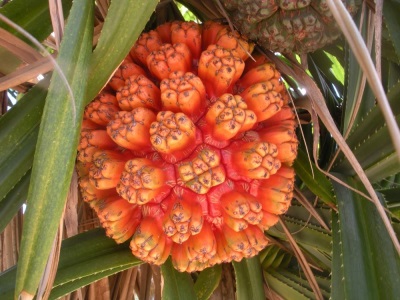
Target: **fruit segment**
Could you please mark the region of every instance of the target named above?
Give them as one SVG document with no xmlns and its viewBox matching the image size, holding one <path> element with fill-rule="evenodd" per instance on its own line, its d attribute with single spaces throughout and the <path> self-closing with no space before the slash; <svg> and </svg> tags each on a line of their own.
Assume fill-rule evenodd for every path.
<svg viewBox="0 0 400 300">
<path fill-rule="evenodd" d="M 253 111 L 248 108 L 242 97 L 238 95 L 224 94 L 216 100 L 209 109 L 205 117 L 207 125 L 205 129 L 207 131 L 211 131 L 212 138 L 223 141 L 231 139 L 241 132 L 246 131 L 252 128 L 256 122 L 257 118 Z"/>
<path fill-rule="evenodd" d="M 169 238 L 166 237 L 163 233 L 159 220 L 149 216 L 145 216 L 141 221 L 134 234 L 130 243 L 130 248 L 133 254 L 143 260 L 151 263 L 159 265 L 165 262 L 169 255 L 171 250 L 172 244 Z"/>
<path fill-rule="evenodd" d="M 293 168 L 285 165 L 283 165 L 277 173 L 266 180 L 262 181 L 258 189 L 258 193 L 257 197 L 261 203 L 264 210 L 269 213 L 277 215 L 286 212 L 290 205 L 293 196 L 294 182 L 294 178 L 295 174 Z"/>
<path fill-rule="evenodd" d="M 192 62 L 192 56 L 189 47 L 182 43 L 172 44 L 163 44 L 159 50 L 151 52 L 147 59 L 147 65 L 150 71 L 154 76 L 160 80 L 168 78 L 171 72 L 178 71 L 187 72 L 191 70 Z"/>
<path fill-rule="evenodd" d="M 203 50 L 205 50 L 211 45 L 215 45 L 217 41 L 217 39 L 219 32 L 227 27 L 227 26 L 220 23 L 208 20 L 208 21 L 204 22 L 203 26 L 202 37 L 202 42 Z"/>
<path fill-rule="evenodd" d="M 82 196 L 84 201 L 89 203 L 93 201 L 93 203 L 110 196 L 115 196 L 116 192 L 114 188 L 108 189 L 103 189 L 101 190 L 96 188 L 90 181 L 89 177 L 87 176 L 86 176 L 79 179 L 79 185 Z"/>
<path fill-rule="evenodd" d="M 154 202 L 161 202 L 168 194 L 175 183 L 173 166 L 167 164 L 157 163 L 145 158 L 135 158 L 126 162 L 124 169 L 120 177 L 120 181 L 117 185 L 116 190 L 119 194 L 119 195 L 133 204 L 143 205 L 151 201 Z"/>
<path fill-rule="evenodd" d="M 191 157 L 191 158 L 177 164 L 178 182 L 187 187 L 198 194 L 204 194 L 208 192 L 211 187 L 221 184 L 225 181 L 225 171 L 221 164 L 219 151 L 206 147 L 199 147 L 196 151 Z"/>
<path fill-rule="evenodd" d="M 89 120 L 95 123 L 103 126 L 108 124 L 108 122 L 112 120 L 114 116 L 119 110 L 118 103 L 115 97 L 111 94 L 106 93 L 102 93 L 96 97 L 92 102 L 87 105 L 85 109 L 84 116 Z"/>
<path fill-rule="evenodd" d="M 144 107 L 155 110 L 159 110 L 161 107 L 160 96 L 160 92 L 158 87 L 150 80 L 146 76 L 142 75 L 133 75 L 127 79 L 124 86 L 120 88 L 116 94 L 116 98 L 121 109 L 126 111 L 130 111 L 138 107 Z"/>
<path fill-rule="evenodd" d="M 170 73 L 169 78 L 161 81 L 160 85 L 162 109 L 165 110 L 175 112 L 182 112 L 196 122 L 205 111 L 206 99 L 206 94 L 204 85 L 199 77 L 190 72 L 184 73 L 180 71 L 177 71 Z"/>
<path fill-rule="evenodd" d="M 175 188 L 174 193 L 161 204 L 165 207 L 165 214 L 163 220 L 163 227 L 164 233 L 176 243 L 180 244 L 187 240 L 192 235 L 196 235 L 201 231 L 204 220 L 202 208 L 200 204 L 197 200 L 200 196 L 184 188 Z"/>
<path fill-rule="evenodd" d="M 144 66 L 147 66 L 147 58 L 152 51 L 156 51 L 157 50 L 161 47 L 162 43 L 161 38 L 157 32 L 153 30 L 147 33 L 143 33 L 136 42 L 134 46 L 131 50 L 130 53 L 133 58 Z"/>
<path fill-rule="evenodd" d="M 183 113 L 174 113 L 170 111 L 162 111 L 157 114 L 157 120 L 150 125 L 150 140 L 154 148 L 169 162 L 173 163 L 189 155 L 195 146 L 196 138 L 196 129 L 193 122 Z"/>
<path fill-rule="evenodd" d="M 255 179 L 267 179 L 271 175 L 276 173 L 281 166 L 281 162 L 277 159 L 278 149 L 275 144 L 264 142 L 252 142 L 246 143 L 241 142 L 230 145 L 229 150 L 223 151 L 225 161 L 233 168 L 233 173 L 235 172 L 240 176 Z M 235 177 L 235 174 L 227 173 Z"/>
<path fill-rule="evenodd" d="M 202 52 L 199 62 L 198 72 L 198 76 L 202 79 L 209 97 L 211 99 L 219 96 L 225 93 L 230 93 L 234 85 L 243 73 L 244 67 L 244 62 L 239 56 L 236 51 L 223 48 L 216 45 L 210 45 L 207 50 Z"/>
<path fill-rule="evenodd" d="M 98 189 L 108 189 L 116 187 L 125 164 L 127 157 L 115 151 L 107 150 L 102 150 L 94 153 L 93 158 L 93 163 L 89 171 L 89 179 L 92 184 Z"/>
<path fill-rule="evenodd" d="M 161 38 L 162 42 L 163 43 L 167 43 L 171 44 L 171 28 L 172 22 L 167 22 L 163 24 L 158 26 L 156 29 L 157 32 Z"/>
<path fill-rule="evenodd" d="M 115 91 L 117 91 L 124 86 L 127 79 L 132 76 L 137 75 L 146 75 L 146 72 L 138 65 L 132 62 L 123 62 L 115 72 L 112 78 L 110 79 L 109 84 Z"/>
<path fill-rule="evenodd" d="M 189 22 L 176 21 L 171 23 L 170 31 L 171 33 L 171 43 L 174 44 L 179 43 L 183 43 L 187 45 L 191 52 L 193 59 L 198 60 L 201 52 L 201 29 L 199 25 L 193 21 Z"/>
<path fill-rule="evenodd" d="M 222 195 L 220 201 L 221 205 L 224 211 L 224 220 L 229 227 L 235 231 L 239 231 L 243 230 L 248 227 L 249 224 L 256 225 L 260 223 L 263 216 L 261 203 L 254 197 L 247 193 L 235 190 Z"/>
<path fill-rule="evenodd" d="M 106 130 L 82 130 L 80 140 L 78 147 L 78 161 L 90 163 L 93 159 L 93 154 L 97 151 L 101 149 L 106 149 L 104 150 L 113 149 L 117 147 L 117 146 L 108 134 Z"/>
<path fill-rule="evenodd" d="M 112 138 L 115 143 L 124 148 L 132 150 L 148 152 L 152 150 L 152 146 L 150 142 L 150 135 L 149 130 L 151 125 L 156 119 L 154 112 L 149 109 L 141 107 L 138 107 L 131 111 L 119 111 L 114 120 L 109 123 L 107 127 L 107 133 Z"/>
<path fill-rule="evenodd" d="M 284 103 L 283 99 L 280 93 L 273 90 L 274 88 L 273 84 L 268 81 L 266 82 L 256 83 L 248 88 L 240 94 L 244 99 L 249 109 L 253 110 L 257 117 L 258 121 L 263 121 L 269 118 L 275 114 L 280 111 Z"/>
<path fill-rule="evenodd" d="M 232 32 L 228 27 L 224 27 L 219 31 L 217 35 L 215 44 L 226 49 L 235 50 L 238 54 L 238 56 L 244 60 L 246 60 L 254 49 L 254 44 L 249 42 L 237 32 Z"/>
<path fill-rule="evenodd" d="M 277 159 L 284 163 L 292 164 L 297 155 L 298 143 L 296 135 L 294 129 L 290 127 L 281 126 L 277 125 L 278 126 L 271 127 L 264 129 L 259 132 L 260 139 L 271 142 L 276 144 L 278 151 Z"/>
<path fill-rule="evenodd" d="M 210 265 L 209 261 L 216 255 L 217 251 L 217 242 L 212 229 L 212 225 L 207 222 L 205 222 L 200 233 L 198 235 L 192 236 L 186 241 L 181 244 L 175 243 L 174 242 L 171 254 L 173 264 L 176 269 L 181 272 L 192 272 L 198 270 L 202 270 Z"/>
<path fill-rule="evenodd" d="M 141 211 L 135 206 L 128 203 L 123 199 L 118 196 L 108 196 L 110 197 L 103 198 L 97 201 L 90 202 L 91 207 L 95 210 L 103 227 L 105 228 L 107 236 L 114 239 L 117 243 L 121 243 L 131 238 L 136 228 L 140 222 L 141 217 Z"/>
<path fill-rule="evenodd" d="M 246 89 L 251 86 L 258 83 L 267 82 L 271 81 L 272 79 L 279 80 L 281 76 L 279 72 L 272 63 L 265 63 L 263 64 L 251 69 L 240 78 L 236 85 L 236 92 L 240 94 Z"/>
</svg>

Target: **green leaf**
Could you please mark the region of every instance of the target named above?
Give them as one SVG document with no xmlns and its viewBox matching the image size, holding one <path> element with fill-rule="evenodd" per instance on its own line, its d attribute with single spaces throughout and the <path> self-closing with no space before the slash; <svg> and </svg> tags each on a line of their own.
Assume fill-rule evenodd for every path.
<svg viewBox="0 0 400 300">
<path fill-rule="evenodd" d="M 7 194 L 18 182 L 32 166 L 33 157 L 38 133 L 38 127 L 42 114 L 49 82 L 48 78 L 43 80 L 22 97 L 13 108 L 0 118 L 0 203 Z"/>
<path fill-rule="evenodd" d="M 194 288 L 197 300 L 205 300 L 209 299 L 214 291 L 218 286 L 221 279 L 222 269 L 222 265 L 216 265 L 206 269 L 201 272 L 200 273 L 195 283 Z"/>
<path fill-rule="evenodd" d="M 86 232 L 63 241 L 61 252 L 59 265 L 52 291 L 50 295 L 50 299 L 56 299 L 92 282 L 138 265 L 142 264 L 143 262 L 131 254 L 128 243 L 117 245 L 111 238 L 106 237 L 104 230 L 100 228 Z"/>
<path fill-rule="evenodd" d="M 298 284 L 290 281 L 281 275 L 277 272 L 273 271 L 267 271 L 269 272 L 264 272 L 264 276 L 269 288 L 271 289 L 286 299 L 297 300 L 307 300 L 313 298 L 313 294 L 303 287 L 298 285 Z"/>
<path fill-rule="evenodd" d="M 363 120 L 356 124 L 353 130 L 347 140 L 348 146 L 352 149 L 363 168 L 368 168 L 366 171 L 369 179 L 374 182 L 378 181 L 399 171 L 400 164 L 395 153 L 394 147 L 387 128 L 385 120 L 379 107 L 375 106 L 364 116 Z M 400 107 L 397 102 L 400 96 L 400 81 L 388 91 L 387 96 L 393 113 L 396 118 L 398 125 L 400 122 Z M 346 172 L 347 175 L 354 175 L 355 171 L 341 153 L 337 162 L 334 168 L 335 172 Z"/>
<path fill-rule="evenodd" d="M 315 226 L 305 221 L 291 217 L 283 216 L 284 221 L 290 232 L 295 233 L 293 236 L 296 242 L 300 244 L 301 246 L 306 245 L 310 246 L 326 253 L 329 253 L 331 250 L 331 236 L 323 228 L 319 226 Z M 277 237 L 284 240 L 287 240 L 283 231 L 282 227 L 278 224 L 271 228 L 267 232 L 271 235 Z"/>
<path fill-rule="evenodd" d="M 318 170 L 314 163 L 310 161 L 305 153 L 300 149 L 298 151 L 298 155 L 293 165 L 295 169 L 296 174 L 313 193 L 317 196 L 325 203 L 329 205 L 333 205 L 336 201 L 332 192 L 332 184 L 323 173 Z M 311 170 L 312 167 L 313 173 Z"/>
<path fill-rule="evenodd" d="M 132 255 L 128 243 L 118 245 L 114 241 L 106 236 L 103 229 L 98 228 L 93 230 L 88 231 L 67 239 L 63 241 L 60 253 L 60 259 L 54 284 L 50 295 L 50 299 L 56 299 L 94 281 L 138 265 L 143 262 Z M 16 274 L 16 267 L 14 267 L 0 274 L 0 299 L 5 300 L 14 299 L 15 282 Z"/>
<path fill-rule="evenodd" d="M 367 176 L 371 176 L 370 180 L 373 182 L 381 180 L 396 173 L 400 172 L 400 163 L 396 154 L 387 126 L 382 126 L 382 127 L 369 134 L 361 144 L 357 145 L 353 152 L 360 164 L 366 171 Z M 336 171 L 340 171 L 349 175 L 355 175 L 354 169 L 347 160 L 343 160 L 335 169 Z M 400 125 L 400 114 L 396 118 L 397 125 Z M 364 122 L 374 121 L 367 118 Z"/>
<path fill-rule="evenodd" d="M 24 202 L 25 202 L 28 191 L 30 178 L 30 172 L 28 172 L 7 195 L 4 199 L 0 201 L 0 233 L 2 232 L 18 211 Z"/>
<path fill-rule="evenodd" d="M 400 293 L 400 259 L 394 247 L 382 221 L 375 207 L 372 203 L 338 183 L 333 183 L 338 201 L 338 217 L 333 218 L 338 220 L 333 227 L 333 249 L 337 252 L 333 254 L 332 270 L 333 292 L 332 299 L 346 299 L 396 299 Z M 363 191 L 362 185 L 349 178 L 335 174 L 341 179 L 354 188 Z"/>
<path fill-rule="evenodd" d="M 38 137 L 39 127 L 35 126 L 31 132 L 20 141 L 20 143 L 16 144 L 13 148 L 15 151 L 8 156 L 6 161 L 3 162 L 0 166 L 0 195 L 4 198 L 30 169 L 32 165 L 35 149 L 35 145 Z"/>
<path fill-rule="evenodd" d="M 394 46 L 397 57 L 398 62 L 400 59 L 400 30 L 399 32 L 400 24 L 400 20 L 398 14 L 400 10 L 400 3 L 396 1 L 391 0 L 387 0 L 383 2 L 383 15 L 385 22 L 387 28 L 388 28 L 390 39 Z"/>
<path fill-rule="evenodd" d="M 162 274 L 164 279 L 164 287 L 162 293 L 162 298 L 166 300 L 182 300 L 187 299 L 189 300 L 196 299 L 196 293 L 195 293 L 193 281 L 189 273 L 183 272 L 184 273 L 179 272 L 173 267 L 172 262 L 170 257 L 161 267 Z"/>
<path fill-rule="evenodd" d="M 264 300 L 265 298 L 263 283 L 262 270 L 258 255 L 248 259 L 244 258 L 239 262 L 233 262 L 235 272 L 236 282 L 236 288 L 237 300 L 245 300 L 249 299 L 256 300 Z"/>
<path fill-rule="evenodd" d="M 350 148 L 355 148 L 366 139 L 367 139 L 370 134 L 376 131 L 385 126 L 386 123 L 380 108 L 379 106 L 375 106 L 364 116 L 363 121 L 356 124 L 349 137 L 348 136 L 347 142 Z M 393 113 L 395 117 L 396 116 L 400 115 L 400 105 L 397 103 L 400 96 L 400 82 L 396 82 L 398 83 L 390 88 L 387 94 L 387 97 Z"/>
<path fill-rule="evenodd" d="M 400 208 L 400 187 L 392 187 L 394 188 L 380 189 L 379 191 L 383 196 L 386 202 L 389 209 L 392 205 L 392 207 L 396 207 Z M 394 183 L 397 184 L 399 183 Z"/>
<path fill-rule="evenodd" d="M 110 76 L 126 56 L 142 31 L 159 1 L 155 0 L 149 0 L 145 1 L 139 0 L 119 0 L 111 3 L 96 49 L 94 51 L 89 73 L 89 85 L 85 100 L 87 104 L 95 97 L 108 80 Z"/>
<path fill-rule="evenodd" d="M 74 97 L 71 96 L 62 78 L 58 72 L 54 72 L 47 97 L 42 119 L 32 172 L 32 178 L 29 191 L 20 250 L 21 254 L 17 272 L 16 297 L 23 291 L 28 294 L 34 295 L 42 275 L 58 226 L 65 202 L 74 165 L 80 126 L 79 126 L 85 104 L 83 100 L 86 90 L 87 72 L 92 46 L 93 22 L 93 1 L 76 0 L 73 5 L 65 31 L 57 60 L 64 75 L 69 83 Z"/>
<path fill-rule="evenodd" d="M 294 271 L 281 268 L 277 268 L 279 269 L 265 271 L 264 275 L 269 287 L 270 288 L 286 299 L 314 299 L 315 296 L 308 282 L 305 278 L 305 275 L 301 273 L 297 270 Z M 329 280 L 325 278 L 321 277 L 316 277 L 317 282 L 321 289 L 322 294 L 326 299 L 329 298 Z"/>
<path fill-rule="evenodd" d="M 14 298 L 15 283 L 16 275 L 16 266 L 14 266 L 0 274 L 0 299 L 5 300 L 13 300 Z"/>
</svg>

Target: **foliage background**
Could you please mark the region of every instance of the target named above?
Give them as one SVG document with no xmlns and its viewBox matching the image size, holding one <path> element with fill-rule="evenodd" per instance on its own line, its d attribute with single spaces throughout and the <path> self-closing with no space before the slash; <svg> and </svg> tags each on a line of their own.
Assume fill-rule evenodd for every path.
<svg viewBox="0 0 400 300">
<path fill-rule="evenodd" d="M 105 236 L 92 212 L 82 203 L 77 191 L 77 180 L 73 170 L 82 109 L 99 91 L 128 52 L 143 29 L 149 29 L 170 19 L 215 19 L 223 16 L 217 1 L 181 1 L 191 12 L 173 1 L 152 1 L 15 0 L 1 2 L 0 39 L 0 81 L 2 116 L 0 120 L 0 272 L 0 299 L 11 299 L 21 294 L 22 299 L 38 298 L 91 299 L 209 299 L 325 299 L 395 299 L 400 293 L 400 265 L 398 235 L 400 231 L 400 154 L 398 126 L 400 119 L 399 95 L 400 91 L 400 3 L 396 0 L 362 2 L 358 13 L 350 23 L 347 14 L 340 10 L 340 1 L 326 0 L 336 14 L 345 36 L 330 46 L 307 55 L 284 55 L 263 51 L 280 69 L 289 87 L 302 124 L 298 134 L 301 141 L 300 153 L 295 165 L 298 177 L 293 205 L 277 226 L 267 232 L 272 244 L 255 258 L 215 267 L 190 275 L 176 272 L 169 261 L 160 268 L 143 264 L 131 255 L 126 244 L 117 245 Z M 30 34 L 31 38 L 6 22 L 10 19 Z M 10 99 L 13 94 L 19 98 L 15 106 Z M 38 82 L 37 76 L 44 74 L 44 79 Z"/>
</svg>

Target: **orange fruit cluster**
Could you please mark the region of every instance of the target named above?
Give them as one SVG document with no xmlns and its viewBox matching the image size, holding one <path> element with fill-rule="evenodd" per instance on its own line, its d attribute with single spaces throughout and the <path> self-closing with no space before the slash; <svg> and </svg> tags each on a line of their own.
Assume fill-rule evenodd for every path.
<svg viewBox="0 0 400 300">
<path fill-rule="evenodd" d="M 83 198 L 97 213 L 107 235 L 119 243 L 129 240 L 132 253 L 144 261 L 161 265 L 170 255 L 176 269 L 180 271 L 198 271 L 215 264 L 254 256 L 269 243 L 263 232 L 276 223 L 279 215 L 287 212 L 292 198 L 295 173 L 291 166 L 297 154 L 296 122 L 294 113 L 289 106 L 289 95 L 275 66 L 264 59 L 249 60 L 254 45 L 221 23 L 210 22 L 200 25 L 193 22 L 176 21 L 159 26 L 156 30 L 143 33 L 101 93 L 86 107 L 78 152 L 79 182 Z"/>
</svg>

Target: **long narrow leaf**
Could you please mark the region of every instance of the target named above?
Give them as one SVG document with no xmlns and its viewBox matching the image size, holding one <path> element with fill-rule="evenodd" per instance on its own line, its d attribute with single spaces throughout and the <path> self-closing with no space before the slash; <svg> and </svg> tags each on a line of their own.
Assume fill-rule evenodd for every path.
<svg viewBox="0 0 400 300">
<path fill-rule="evenodd" d="M 7 160 L 9 155 L 15 152 L 14 147 L 21 142 L 22 139 L 40 122 L 45 102 L 49 81 L 48 78 L 43 80 L 22 97 L 13 108 L 0 118 L 0 164 Z"/>
<path fill-rule="evenodd" d="M 383 2 L 383 16 L 390 35 L 391 41 L 393 43 L 395 51 L 397 55 L 397 59 L 399 62 L 400 58 L 400 33 L 398 29 L 400 25 L 400 20 L 398 16 L 398 13 L 400 9 L 400 2 L 391 0 L 387 0 Z"/>
<path fill-rule="evenodd" d="M 36 125 L 31 132 L 26 136 L 17 144 L 13 148 L 15 151 L 8 156 L 6 161 L 2 162 L 0 166 L 0 196 L 5 197 L 27 172 L 31 169 L 35 150 L 35 145 L 37 140 L 39 128 Z"/>
<path fill-rule="evenodd" d="M 262 270 L 258 255 L 248 259 L 244 258 L 241 262 L 233 262 L 235 272 L 237 293 L 237 300 L 245 300 L 250 299 L 257 300 L 261 300 L 265 299 L 262 276 Z"/>
<path fill-rule="evenodd" d="M 206 269 L 201 272 L 200 273 L 195 283 L 194 288 L 196 295 L 196 300 L 205 300 L 209 299 L 212 294 L 219 284 L 221 278 L 222 272 L 222 265 L 216 265 Z"/>
<path fill-rule="evenodd" d="M 164 287 L 162 293 L 162 298 L 166 300 L 186 300 L 196 299 L 196 295 L 194 289 L 194 285 L 189 273 L 179 273 L 173 266 L 170 258 L 162 265 L 161 270 L 163 275 L 164 281 Z"/>
<path fill-rule="evenodd" d="M 24 202 L 25 202 L 29 186 L 30 177 L 30 173 L 29 171 L 7 195 L 0 203 L 0 234 L 12 219 Z"/>
<path fill-rule="evenodd" d="M 79 131 L 84 105 L 83 99 L 86 91 L 87 71 L 91 52 L 93 28 L 93 9 L 94 3 L 90 1 L 76 0 L 73 5 L 65 32 L 65 37 L 61 45 L 59 56 L 57 60 L 63 72 L 71 87 L 72 95 L 59 74 L 54 73 L 48 94 L 42 120 L 32 172 L 32 179 L 28 195 L 28 200 L 21 245 L 21 254 L 17 272 L 16 297 L 22 294 L 29 298 L 35 294 L 45 266 L 64 206 L 73 168 Z"/>
<path fill-rule="evenodd" d="M 332 274 L 333 278 L 334 288 L 343 285 L 343 290 L 333 294 L 333 299 L 342 299 L 343 294 L 349 299 L 396 299 L 400 293 L 400 259 L 394 247 L 382 221 L 373 204 L 357 194 L 352 192 L 340 184 L 334 183 L 334 188 L 336 192 L 338 200 L 338 212 L 339 210 L 338 223 L 333 228 L 333 243 L 335 251 L 339 251 L 340 255 L 334 252 L 333 261 L 333 270 Z M 356 184 L 354 180 L 342 177 L 341 179 L 357 189 L 362 189 L 361 184 Z"/>
<path fill-rule="evenodd" d="M 14 186 L 18 185 L 22 177 L 31 169 L 38 133 L 38 127 L 42 114 L 49 82 L 48 78 L 43 80 L 26 94 L 9 112 L 0 119 L 0 198 L 1 208 L 8 204 L 3 204 L 2 202 L 6 196 Z M 1 216 L 5 217 L 9 213 L 3 210 Z"/>
</svg>

